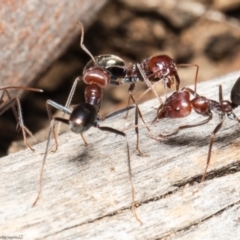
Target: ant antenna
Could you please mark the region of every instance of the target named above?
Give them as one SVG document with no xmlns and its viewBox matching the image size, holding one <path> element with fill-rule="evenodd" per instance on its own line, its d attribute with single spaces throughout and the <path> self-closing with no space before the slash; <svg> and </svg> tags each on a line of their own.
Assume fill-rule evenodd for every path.
<svg viewBox="0 0 240 240">
<path fill-rule="evenodd" d="M 97 63 L 94 57 L 91 53 L 86 47 L 83 43 L 84 39 L 84 28 L 81 22 L 78 21 L 77 23 L 80 25 L 81 33 L 80 42 L 80 46 L 82 49 L 84 51 L 88 54 L 94 63 L 96 66 L 97 64 Z"/>
</svg>

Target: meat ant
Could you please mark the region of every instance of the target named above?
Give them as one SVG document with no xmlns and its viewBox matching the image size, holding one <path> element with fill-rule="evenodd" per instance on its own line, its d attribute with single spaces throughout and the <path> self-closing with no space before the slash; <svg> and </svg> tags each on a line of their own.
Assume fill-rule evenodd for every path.
<svg viewBox="0 0 240 240">
<path fill-rule="evenodd" d="M 34 138 L 33 134 L 31 132 L 24 124 L 22 112 L 21 108 L 20 99 L 17 97 L 12 98 L 10 95 L 9 90 L 12 89 L 17 89 L 21 90 L 39 92 L 43 92 L 43 90 L 35 88 L 26 87 L 20 86 L 9 86 L 1 88 L 0 87 L 0 91 L 2 91 L 2 93 L 0 97 L 0 115 L 1 115 L 6 111 L 11 108 L 13 112 L 15 118 L 17 122 L 17 126 L 16 128 L 17 130 L 20 129 L 22 130 L 23 139 L 26 146 L 33 151 L 35 150 L 28 144 L 27 139 L 27 134 L 33 138 Z M 7 100 L 4 100 L 4 96 L 8 97 L 7 98 Z"/>
<path fill-rule="evenodd" d="M 82 80 L 86 84 L 89 86 L 97 84 L 100 88 L 104 88 L 109 85 L 120 85 L 117 81 L 121 72 L 118 71 L 122 71 L 124 65 L 124 61 L 120 58 L 114 55 L 102 55 L 95 58 L 91 53 L 86 47 L 83 42 L 84 40 L 84 29 L 82 24 L 79 21 L 78 23 L 80 26 L 81 31 L 80 44 L 81 49 L 87 53 L 90 56 L 91 60 L 85 67 L 83 71 L 82 76 L 75 79 L 71 89 L 67 100 L 64 108 L 69 108 L 78 82 Z M 134 98 L 132 94 L 135 85 L 132 83 L 129 88 L 129 97 L 136 106 L 135 111 L 136 111 L 135 116 L 135 121 L 137 126 L 137 116 L 138 114 L 147 128 L 149 132 L 150 131 L 143 118 L 137 103 Z M 137 136 L 137 143 L 136 148 L 141 156 L 143 154 L 139 148 L 139 135 L 138 128 L 134 128 Z M 99 116 L 99 120 L 104 120 L 106 117 L 100 118 Z M 60 126 L 59 124 L 57 133 L 59 132 Z M 117 69 L 112 69 L 113 65 Z M 124 109 L 128 112 L 128 107 Z M 108 67 L 111 67 L 111 71 L 110 72 Z M 100 103 L 99 102 L 98 111 L 100 107 Z M 64 110 L 62 118 L 65 114 Z"/>
<path fill-rule="evenodd" d="M 152 122 L 153 123 L 157 121 L 157 119 L 170 118 L 182 118 L 188 116 L 193 109 L 198 115 L 207 116 L 207 118 L 197 123 L 188 125 L 184 125 L 180 126 L 173 132 L 165 135 L 161 134 L 157 135 L 164 138 L 178 134 L 180 130 L 188 128 L 195 127 L 208 123 L 212 118 L 213 112 L 219 115 L 220 121 L 214 129 L 210 137 L 210 140 L 206 165 L 201 180 L 202 183 L 205 179 L 206 175 L 210 162 L 212 148 L 215 136 L 222 126 L 226 116 L 230 119 L 240 122 L 240 119 L 234 114 L 233 110 L 240 105 L 240 91 L 239 93 L 240 85 L 240 76 L 235 83 L 232 88 L 230 97 L 232 101 L 223 100 L 222 87 L 223 86 L 219 85 L 219 101 L 212 100 L 198 94 L 190 88 L 184 88 L 179 91 L 174 93 L 166 99 L 165 103 L 160 106 L 158 110 L 157 115 Z M 190 95 L 194 98 L 190 100 Z"/>
<path fill-rule="evenodd" d="M 83 133 L 92 127 L 97 128 L 102 131 L 112 132 L 125 138 L 127 153 L 128 173 L 131 187 L 132 197 L 132 207 L 135 217 L 141 224 L 141 220 L 138 218 L 135 207 L 135 192 L 132 178 L 129 145 L 126 134 L 119 130 L 110 127 L 100 126 L 99 123 L 100 118 L 98 114 L 101 105 L 101 101 L 103 96 L 103 88 L 110 83 L 111 80 L 108 71 L 103 68 L 98 66 L 93 66 L 95 67 L 90 68 L 83 72 L 82 79 L 87 85 L 84 92 L 85 102 L 74 106 L 73 110 L 70 110 L 69 107 L 73 94 L 74 94 L 77 82 L 82 78 L 78 77 L 74 82 L 65 107 L 51 100 L 47 100 L 46 105 L 48 114 L 51 120 L 50 128 L 40 174 L 39 187 L 38 193 L 33 205 L 34 206 L 36 205 L 40 197 L 42 189 L 43 172 L 49 149 L 51 137 L 53 135 L 55 142 L 55 147 L 54 152 L 58 149 L 57 133 L 55 129 L 55 121 L 69 125 L 71 131 L 80 134 L 86 147 L 87 143 L 83 135 Z M 51 106 L 61 111 L 65 114 L 69 115 L 68 119 L 61 117 L 53 117 L 49 107 Z M 83 44 L 83 33 L 81 39 L 81 46 L 91 57 L 91 54 L 86 48 Z M 106 118 L 113 116 L 125 110 L 119 110 L 105 117 Z M 127 110 L 133 107 L 130 105 Z M 81 28 L 83 26 L 80 24 Z"/>
</svg>

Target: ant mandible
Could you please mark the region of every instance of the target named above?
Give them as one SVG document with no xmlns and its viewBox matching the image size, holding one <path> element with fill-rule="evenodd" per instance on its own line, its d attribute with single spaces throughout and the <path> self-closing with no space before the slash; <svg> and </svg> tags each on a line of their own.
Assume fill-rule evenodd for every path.
<svg viewBox="0 0 240 240">
<path fill-rule="evenodd" d="M 23 139 L 26 146 L 33 151 L 35 150 L 28 144 L 27 139 L 27 134 L 33 138 L 34 138 L 33 134 L 32 133 L 24 124 L 22 112 L 21 107 L 20 99 L 17 97 L 12 98 L 10 95 L 9 90 L 12 89 L 17 89 L 21 90 L 39 92 L 43 92 L 43 90 L 41 89 L 27 87 L 19 86 L 9 86 L 1 88 L 0 87 L 0 91 L 2 91 L 2 93 L 0 97 L 0 115 L 1 115 L 6 111 L 11 108 L 13 112 L 15 118 L 17 122 L 17 130 L 20 129 L 22 130 Z M 8 97 L 7 98 L 7 100 L 4 100 L 4 96 Z"/>
<path fill-rule="evenodd" d="M 207 118 L 197 123 L 193 124 L 180 126 L 173 132 L 165 135 L 161 134 L 157 135 L 164 138 L 171 136 L 176 135 L 180 130 L 188 128 L 195 127 L 208 123 L 212 118 L 212 112 L 219 114 L 220 121 L 215 128 L 210 136 L 210 140 L 207 159 L 206 164 L 201 180 L 202 183 L 205 179 L 206 175 L 210 162 L 212 148 L 215 136 L 222 126 L 226 116 L 230 119 L 233 119 L 240 123 L 240 119 L 234 114 L 233 110 L 240 105 L 240 91 L 239 93 L 240 85 L 240 77 L 239 77 L 232 88 L 230 97 L 232 101 L 223 100 L 222 87 L 223 86 L 219 85 L 219 102 L 199 95 L 196 92 L 189 88 L 184 88 L 178 92 L 174 92 L 172 95 L 167 98 L 164 104 L 159 107 L 156 118 L 151 122 L 153 123 L 157 121 L 157 119 L 170 118 L 182 118 L 188 116 L 191 112 L 192 109 L 198 114 L 205 116 L 207 116 Z M 194 99 L 190 100 L 190 95 L 192 95 Z"/>
</svg>

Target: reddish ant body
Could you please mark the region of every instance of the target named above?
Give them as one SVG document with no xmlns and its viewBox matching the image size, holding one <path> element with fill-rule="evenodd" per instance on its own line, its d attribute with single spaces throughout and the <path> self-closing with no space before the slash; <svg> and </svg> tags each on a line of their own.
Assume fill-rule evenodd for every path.
<svg viewBox="0 0 240 240">
<path fill-rule="evenodd" d="M 211 152 L 215 136 L 222 126 L 226 116 L 231 119 L 233 119 L 240 122 L 240 119 L 234 114 L 233 110 L 240 105 L 240 91 L 239 93 L 240 85 L 240 78 L 238 78 L 233 87 L 231 91 L 231 101 L 223 100 L 222 87 L 220 84 L 219 89 L 219 102 L 199 95 L 196 92 L 189 88 L 184 88 L 179 91 L 174 93 L 166 99 L 165 103 L 160 106 L 158 110 L 156 118 L 154 119 L 152 123 L 156 122 L 157 119 L 170 118 L 182 118 L 188 116 L 191 112 L 193 110 L 198 114 L 208 117 L 204 120 L 194 124 L 180 126 L 173 132 L 165 135 L 161 134 L 157 136 L 163 137 L 167 137 L 172 136 L 177 134 L 180 130 L 188 128 L 195 127 L 206 124 L 208 122 L 212 119 L 212 112 L 217 113 L 220 119 L 220 121 L 213 131 L 211 135 L 210 140 L 207 160 L 206 165 L 201 181 L 202 183 L 205 179 L 207 170 L 210 163 L 211 156 Z M 193 99 L 189 99 L 192 94 Z"/>
<path fill-rule="evenodd" d="M 33 151 L 35 150 L 28 144 L 27 139 L 27 134 L 32 137 L 34 138 L 31 132 L 24 124 L 23 117 L 21 109 L 20 99 L 17 97 L 12 98 L 9 93 L 9 89 L 17 89 L 21 90 L 39 92 L 43 92 L 43 90 L 34 88 L 18 86 L 10 86 L 6 87 L 0 88 L 0 91 L 2 91 L 2 93 L 0 97 L 0 115 L 1 115 L 10 108 L 12 108 L 13 113 L 17 121 L 17 129 L 19 129 L 19 127 L 22 131 L 23 139 L 26 146 Z M 6 101 L 4 101 L 4 96 L 8 97 Z"/>
</svg>

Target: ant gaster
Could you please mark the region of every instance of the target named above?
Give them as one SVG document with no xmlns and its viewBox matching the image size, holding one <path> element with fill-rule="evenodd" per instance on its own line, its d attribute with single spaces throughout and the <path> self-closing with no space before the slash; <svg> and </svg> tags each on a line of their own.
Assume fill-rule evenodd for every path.
<svg viewBox="0 0 240 240">
<path fill-rule="evenodd" d="M 111 82 L 109 73 L 105 69 L 98 66 L 93 66 L 95 67 L 90 68 L 83 72 L 82 79 L 87 85 L 84 94 L 85 98 L 85 102 L 77 105 L 71 110 L 67 107 L 59 104 L 51 100 L 48 100 L 46 105 L 47 107 L 48 114 L 51 119 L 50 129 L 42 164 L 40 175 L 39 187 L 38 194 L 33 204 L 33 206 L 37 204 L 38 200 L 39 200 L 42 189 L 43 172 L 49 149 L 50 142 L 52 133 L 55 141 L 55 151 L 58 149 L 57 134 L 55 130 L 55 122 L 57 121 L 66 124 L 68 124 L 71 130 L 76 133 L 80 133 L 86 147 L 87 143 L 82 134 L 91 127 L 95 127 L 102 131 L 106 131 L 114 133 L 124 137 L 126 142 L 127 156 L 128 170 L 129 178 L 131 186 L 132 198 L 132 208 L 135 216 L 137 220 L 141 223 L 141 222 L 136 213 L 135 204 L 135 192 L 132 178 L 130 157 L 129 146 L 126 134 L 123 132 L 113 128 L 100 126 L 99 123 L 100 118 L 99 118 L 98 114 L 100 107 L 103 94 L 102 88 L 109 84 Z M 51 106 L 69 115 L 68 119 L 61 117 L 52 117 L 52 115 L 49 106 Z M 76 87 L 76 85 L 80 78 L 77 78 L 74 83 L 68 99 L 66 105 L 70 104 L 73 95 Z M 82 43 L 81 45 L 83 49 L 91 55 L 89 51 L 85 47 Z M 107 116 L 108 117 L 117 114 L 123 110 L 119 110 L 114 113 Z M 83 39 L 83 33 L 81 39 L 81 44 Z M 82 25 L 80 24 L 80 25 L 82 29 Z"/>
<path fill-rule="evenodd" d="M 20 99 L 17 97 L 12 98 L 10 95 L 9 90 L 12 89 L 17 89 L 21 90 L 39 92 L 43 92 L 43 90 L 35 88 L 26 87 L 20 86 L 9 86 L 1 88 L 0 87 L 0 91 L 2 91 L 2 93 L 0 97 L 0 115 L 1 115 L 6 111 L 11 108 L 13 112 L 14 116 L 17 121 L 17 130 L 20 129 L 21 129 L 23 137 L 24 142 L 27 147 L 33 151 L 35 150 L 28 144 L 27 139 L 27 134 L 33 138 L 34 138 L 33 134 L 31 132 L 24 124 L 22 112 L 21 108 Z M 7 100 L 4 100 L 4 96 L 8 97 L 7 98 Z"/>
<path fill-rule="evenodd" d="M 233 87 L 231 91 L 231 101 L 223 100 L 222 87 L 220 84 L 219 89 L 219 102 L 199 95 L 196 92 L 189 88 L 184 88 L 178 92 L 174 92 L 171 96 L 168 97 L 163 105 L 159 107 L 156 118 L 154 119 L 152 123 L 156 122 L 157 119 L 168 118 L 182 118 L 188 116 L 191 112 L 192 109 L 198 114 L 208 117 L 204 120 L 194 124 L 180 126 L 173 132 L 169 134 L 164 135 L 160 134 L 159 137 L 168 137 L 177 134 L 180 130 L 188 128 L 195 127 L 206 124 L 208 122 L 212 119 L 212 112 L 217 113 L 220 119 L 220 121 L 215 128 L 211 134 L 206 165 L 201 181 L 202 183 L 205 179 L 207 170 L 210 163 L 211 155 L 212 148 L 215 136 L 222 126 L 226 116 L 231 119 L 233 119 L 240 123 L 240 119 L 234 114 L 233 110 L 240 105 L 240 78 L 238 78 Z M 190 95 L 192 95 L 194 99 L 190 99 Z"/>
</svg>

